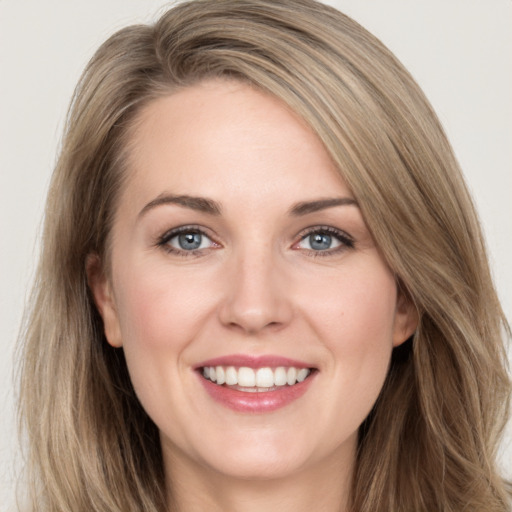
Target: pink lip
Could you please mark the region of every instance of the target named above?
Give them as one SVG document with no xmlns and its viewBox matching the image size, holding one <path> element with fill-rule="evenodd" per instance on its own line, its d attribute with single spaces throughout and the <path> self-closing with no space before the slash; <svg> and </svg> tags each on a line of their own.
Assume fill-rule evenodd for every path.
<svg viewBox="0 0 512 512">
<path fill-rule="evenodd" d="M 235 411 L 249 413 L 261 413 L 270 412 L 284 407 L 302 396 L 308 389 L 315 377 L 317 372 L 315 372 L 303 381 L 292 386 L 282 386 L 273 391 L 258 392 L 250 393 L 241 391 L 224 386 L 218 385 L 204 378 L 198 372 L 198 377 L 211 398 L 223 405 Z"/>
<path fill-rule="evenodd" d="M 207 360 L 195 366 L 195 369 L 212 366 L 225 366 L 246 367 L 255 368 L 270 367 L 275 368 L 281 366 L 287 367 L 292 366 L 298 368 L 309 368 L 312 366 L 307 363 L 292 359 L 274 355 L 269 355 L 257 356 L 238 354 L 232 354 L 234 355 L 229 355 Z"/>
<path fill-rule="evenodd" d="M 266 367 L 293 366 L 297 368 L 310 368 L 311 365 L 295 360 L 278 356 L 261 356 L 232 355 L 211 359 L 203 362 L 195 367 L 198 378 L 210 397 L 222 405 L 238 412 L 251 413 L 262 413 L 274 411 L 287 405 L 304 395 L 314 380 L 318 372 L 314 371 L 303 381 L 292 386 L 287 385 L 276 388 L 272 391 L 254 392 L 247 392 L 214 383 L 202 376 L 201 368 L 211 366 L 227 366 L 259 368 Z"/>
</svg>

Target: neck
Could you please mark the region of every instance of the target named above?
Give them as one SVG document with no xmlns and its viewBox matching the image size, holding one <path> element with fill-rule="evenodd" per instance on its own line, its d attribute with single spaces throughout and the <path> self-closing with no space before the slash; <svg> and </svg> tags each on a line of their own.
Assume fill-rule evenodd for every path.
<svg viewBox="0 0 512 512">
<path fill-rule="evenodd" d="M 166 467 L 169 495 L 170 510 L 174 512 L 202 512 L 206 509 L 210 512 L 267 512 L 272 509 L 282 512 L 309 512 L 313 510 L 321 510 L 325 512 L 347 512 L 353 471 L 354 451 L 351 457 L 335 457 L 289 475 L 274 478 L 258 479 L 239 478 L 224 474 L 200 464 L 174 456 Z"/>
</svg>

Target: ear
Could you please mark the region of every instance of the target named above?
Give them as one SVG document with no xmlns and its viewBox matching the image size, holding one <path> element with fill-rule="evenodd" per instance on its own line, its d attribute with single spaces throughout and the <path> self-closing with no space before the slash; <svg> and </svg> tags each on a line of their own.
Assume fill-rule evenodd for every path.
<svg viewBox="0 0 512 512">
<path fill-rule="evenodd" d="M 418 325 L 419 319 L 418 311 L 410 297 L 398 286 L 398 291 L 393 334 L 393 346 L 396 347 L 400 345 L 408 339 L 415 331 Z"/>
<path fill-rule="evenodd" d="M 97 308 L 103 320 L 105 337 L 110 345 L 117 348 L 122 346 L 120 325 L 111 283 L 109 278 L 105 274 L 100 258 L 97 254 L 89 254 L 86 259 L 86 272 L 89 287 L 91 291 Z"/>
</svg>

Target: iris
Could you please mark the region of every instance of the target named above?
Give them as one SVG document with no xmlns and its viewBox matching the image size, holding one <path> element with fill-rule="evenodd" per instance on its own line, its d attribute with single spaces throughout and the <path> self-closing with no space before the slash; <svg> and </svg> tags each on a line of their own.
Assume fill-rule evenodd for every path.
<svg viewBox="0 0 512 512">
<path fill-rule="evenodd" d="M 178 242 L 181 249 L 186 250 L 193 250 L 197 249 L 201 246 L 202 240 L 202 235 L 199 233 L 187 233 L 178 235 Z"/>
<path fill-rule="evenodd" d="M 330 235 L 323 233 L 316 233 L 309 236 L 310 247 L 315 250 L 325 250 L 331 248 L 332 238 Z"/>
</svg>

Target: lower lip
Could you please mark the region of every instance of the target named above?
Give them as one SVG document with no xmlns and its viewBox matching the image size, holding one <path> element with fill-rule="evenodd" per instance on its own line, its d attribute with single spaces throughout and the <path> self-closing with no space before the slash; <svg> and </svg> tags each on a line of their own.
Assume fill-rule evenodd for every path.
<svg viewBox="0 0 512 512">
<path fill-rule="evenodd" d="M 301 397 L 307 391 L 317 372 L 313 372 L 305 380 L 292 386 L 285 386 L 279 387 L 273 391 L 253 392 L 245 392 L 216 384 L 198 374 L 199 379 L 208 393 L 214 400 L 231 409 L 239 412 L 254 413 L 261 413 L 274 411 L 284 407 Z"/>
</svg>

